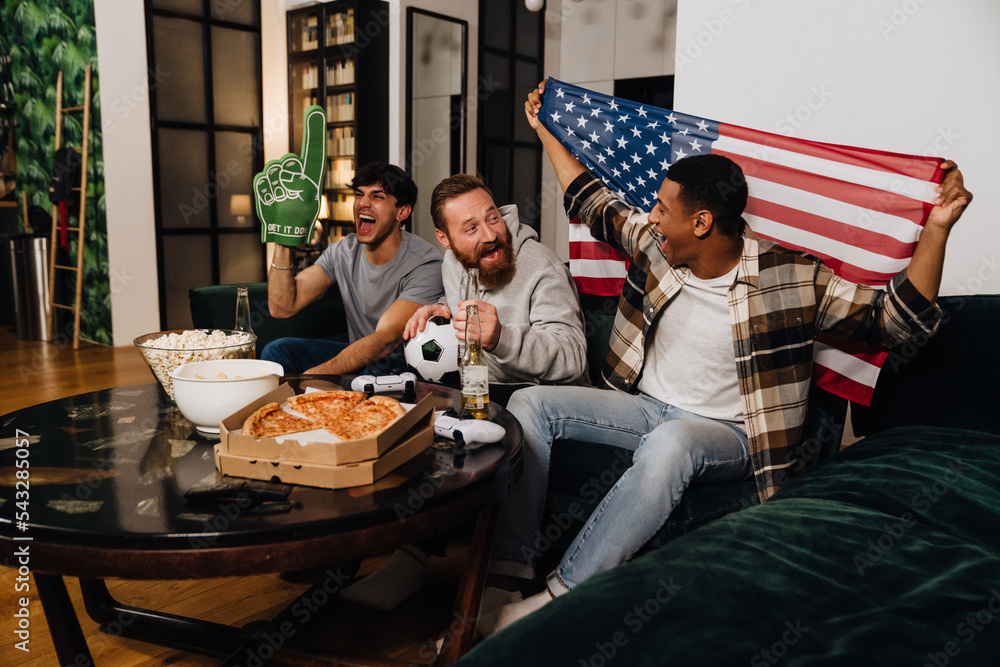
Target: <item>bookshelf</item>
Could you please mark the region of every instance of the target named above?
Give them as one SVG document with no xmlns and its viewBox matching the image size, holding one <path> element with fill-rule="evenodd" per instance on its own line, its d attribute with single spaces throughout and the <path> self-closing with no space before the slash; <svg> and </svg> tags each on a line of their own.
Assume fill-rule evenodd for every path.
<svg viewBox="0 0 1000 667">
<path fill-rule="evenodd" d="M 388 159 L 388 71 L 389 5 L 381 0 L 335 0 L 289 11 L 287 15 L 288 44 L 290 137 L 293 150 L 299 150 L 302 139 L 303 110 L 313 104 L 323 106 L 327 113 L 327 166 L 324 189 L 329 203 L 330 236 L 339 231 L 332 228 L 353 226 L 353 191 L 348 187 L 358 165 Z"/>
</svg>

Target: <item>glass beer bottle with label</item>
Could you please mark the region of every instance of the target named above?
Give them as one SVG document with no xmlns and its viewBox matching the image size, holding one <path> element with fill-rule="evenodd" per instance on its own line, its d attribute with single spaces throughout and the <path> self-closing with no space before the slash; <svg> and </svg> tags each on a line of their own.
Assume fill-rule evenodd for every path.
<svg viewBox="0 0 1000 667">
<path fill-rule="evenodd" d="M 471 268 L 462 274 L 460 288 L 462 296 L 461 301 L 477 300 L 480 298 L 479 275 L 479 270 L 476 268 Z M 458 362 L 461 371 L 465 354 L 465 340 L 459 340 L 457 350 Z"/>
<path fill-rule="evenodd" d="M 467 305 L 465 352 L 461 362 L 462 387 L 461 404 L 461 413 L 463 417 L 472 417 L 478 419 L 487 419 L 489 415 L 489 379 L 488 368 L 482 344 L 478 305 Z"/>
</svg>

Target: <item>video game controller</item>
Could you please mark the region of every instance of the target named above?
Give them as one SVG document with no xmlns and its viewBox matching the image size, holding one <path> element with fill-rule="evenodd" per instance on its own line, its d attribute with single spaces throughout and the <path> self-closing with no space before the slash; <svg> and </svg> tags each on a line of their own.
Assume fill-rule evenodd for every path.
<svg viewBox="0 0 1000 667">
<path fill-rule="evenodd" d="M 476 419 L 462 419 L 449 415 L 444 411 L 435 411 L 435 416 L 433 428 L 435 435 L 451 440 L 457 440 L 456 434 L 460 434 L 465 443 L 479 443 L 486 444 L 498 442 L 503 438 L 506 432 L 504 427 L 494 422 Z"/>
<path fill-rule="evenodd" d="M 398 391 L 413 391 L 417 378 L 413 372 L 404 372 L 396 375 L 362 375 L 357 377 L 351 382 L 352 391 L 362 391 L 368 393 L 376 393 Z"/>
</svg>

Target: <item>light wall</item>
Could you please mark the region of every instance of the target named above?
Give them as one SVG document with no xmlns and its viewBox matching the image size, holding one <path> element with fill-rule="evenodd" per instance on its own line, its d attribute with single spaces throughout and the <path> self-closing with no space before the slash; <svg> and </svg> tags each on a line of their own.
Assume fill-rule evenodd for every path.
<svg viewBox="0 0 1000 667">
<path fill-rule="evenodd" d="M 113 345 L 130 346 L 135 336 L 159 330 L 159 310 L 149 105 L 149 79 L 147 69 L 144 4 L 133 0 L 95 0 L 95 9 L 102 118 L 104 173 Z"/>
<path fill-rule="evenodd" d="M 1000 4 L 993 0 L 967 0 L 956 2 L 842 0 L 834 6 L 784 0 L 760 3 L 749 0 L 681 0 L 678 15 L 677 64 L 675 107 L 689 113 L 773 132 L 905 153 L 941 156 L 956 160 L 976 198 L 950 237 L 942 286 L 942 294 L 1000 293 L 1000 227 L 994 222 L 1000 205 L 1000 191 L 993 187 L 1000 177 L 995 155 L 1000 151 L 1000 132 L 995 119 L 1000 102 Z"/>
<path fill-rule="evenodd" d="M 287 39 L 286 12 L 290 5 L 297 4 L 289 0 L 261 0 L 262 99 L 265 161 L 278 158 L 289 152 Z"/>
</svg>

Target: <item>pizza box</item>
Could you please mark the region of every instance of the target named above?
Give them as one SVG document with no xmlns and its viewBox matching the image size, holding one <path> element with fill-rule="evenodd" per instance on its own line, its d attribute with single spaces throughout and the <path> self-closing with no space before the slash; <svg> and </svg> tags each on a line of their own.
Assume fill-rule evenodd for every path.
<svg viewBox="0 0 1000 667">
<path fill-rule="evenodd" d="M 284 403 L 296 392 L 286 383 L 223 420 L 220 425 L 220 442 L 223 452 L 230 455 L 257 459 L 316 464 L 334 466 L 379 458 L 408 433 L 416 427 L 426 428 L 431 437 L 435 408 L 440 400 L 430 395 L 409 408 L 407 413 L 398 419 L 383 431 L 373 436 L 347 441 L 340 441 L 332 434 L 321 429 L 271 438 L 256 439 L 239 433 L 244 421 L 257 409 L 270 402 Z"/>
<path fill-rule="evenodd" d="M 228 453 L 221 442 L 215 446 L 215 459 L 218 470 L 224 475 L 335 489 L 359 486 L 371 484 L 424 451 L 433 441 L 433 427 L 420 422 L 405 433 L 398 444 L 387 451 L 380 458 L 339 465 L 330 465 L 314 462 L 310 463 L 242 456 Z"/>
</svg>

